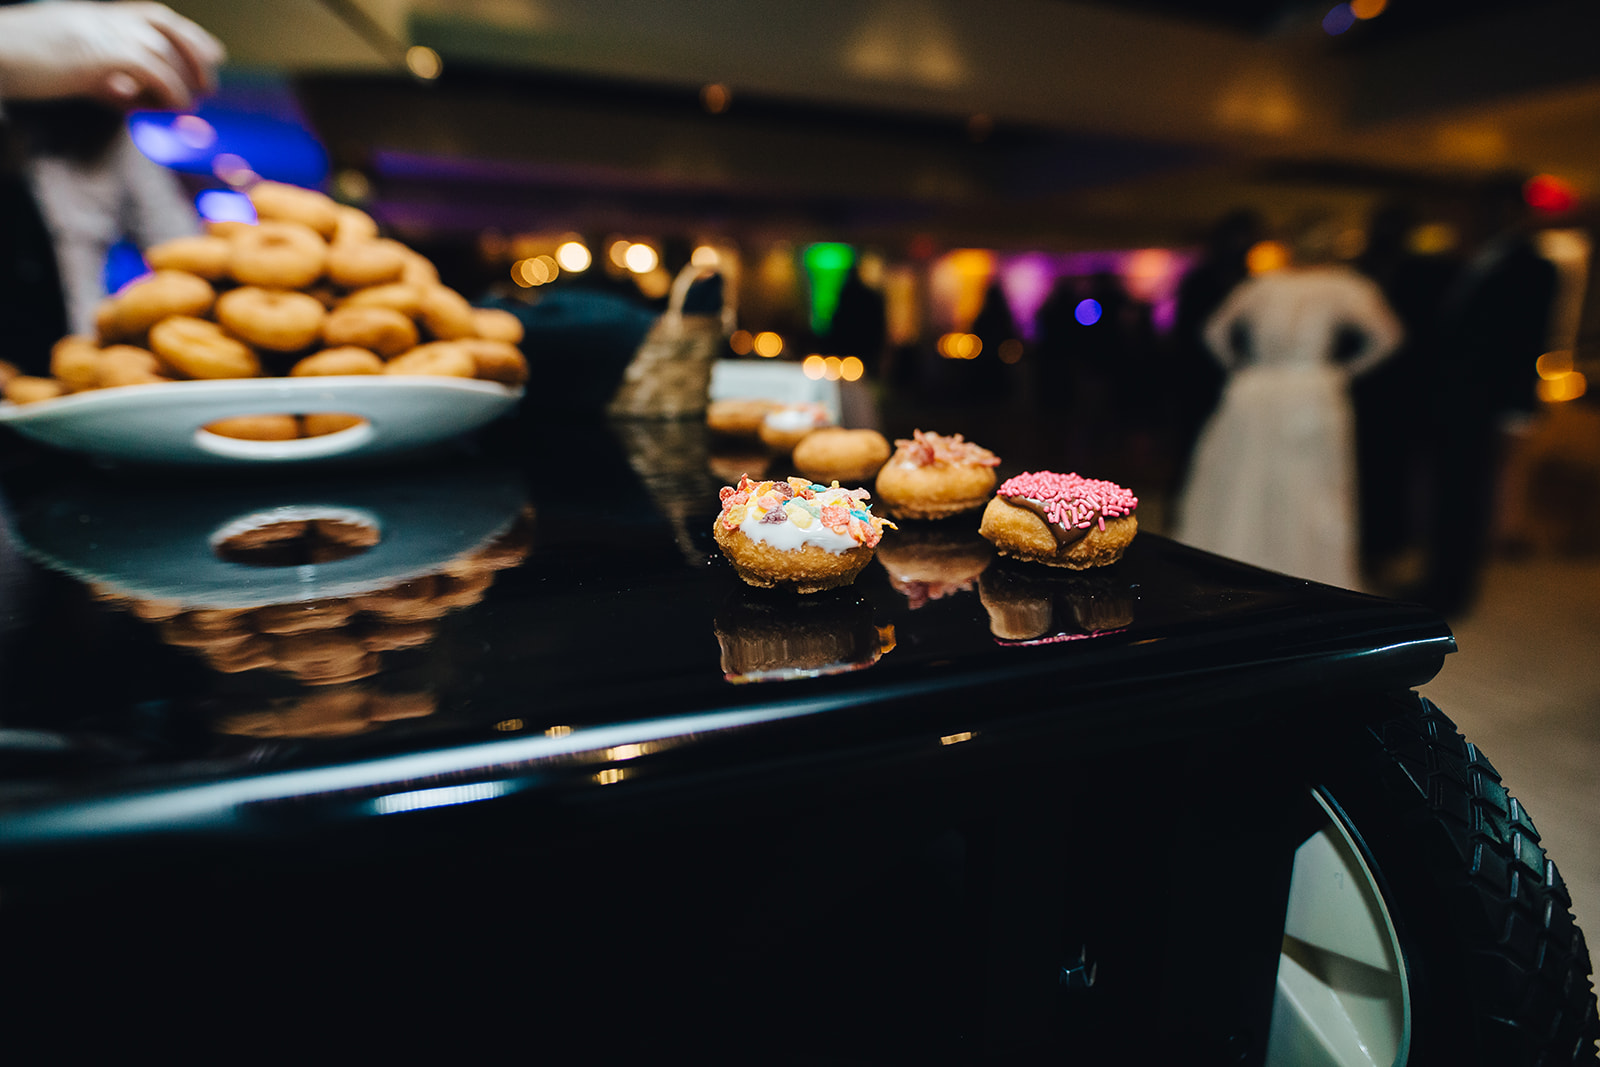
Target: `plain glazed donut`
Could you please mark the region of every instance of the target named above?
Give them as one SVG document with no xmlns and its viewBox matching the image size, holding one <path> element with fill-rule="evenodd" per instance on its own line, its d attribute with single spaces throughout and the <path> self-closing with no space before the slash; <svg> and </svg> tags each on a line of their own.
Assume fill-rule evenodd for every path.
<svg viewBox="0 0 1600 1067">
<path fill-rule="evenodd" d="M 513 386 L 524 384 L 528 376 L 528 365 L 520 349 L 510 343 L 480 338 L 469 338 L 456 342 L 468 352 L 474 361 L 474 376 L 480 379 L 494 381 Z"/>
<path fill-rule="evenodd" d="M 232 252 L 232 245 L 226 238 L 210 235 L 196 235 L 169 239 L 145 250 L 144 257 L 151 268 L 157 270 L 179 270 L 189 272 L 213 282 L 226 278 Z"/>
<path fill-rule="evenodd" d="M 323 275 L 329 247 L 316 232 L 297 222 L 267 220 L 232 237 L 233 251 L 229 272 L 239 283 L 277 289 L 307 289 Z"/>
<path fill-rule="evenodd" d="M 385 373 L 393 375 L 420 375 L 471 378 L 476 377 L 476 361 L 466 347 L 456 342 L 440 341 L 421 345 L 389 361 L 385 367 Z"/>
<path fill-rule="evenodd" d="M 869 482 L 889 458 L 892 450 L 887 439 L 876 430 L 825 427 L 806 435 L 793 449 L 791 458 L 797 471 L 815 482 L 826 484 L 833 481 L 846 482 Z"/>
<path fill-rule="evenodd" d="M 161 365 L 154 353 L 139 347 L 119 344 L 108 346 L 99 354 L 99 384 L 104 387 L 113 387 L 171 381 L 169 377 L 161 373 Z"/>
<path fill-rule="evenodd" d="M 399 281 L 406 263 L 403 245 L 391 240 L 381 239 L 335 241 L 329 248 L 326 269 L 327 278 L 336 285 L 348 289 L 359 289 Z"/>
<path fill-rule="evenodd" d="M 246 286 L 226 292 L 216 301 L 216 319 L 229 333 L 258 348 L 275 352 L 296 352 L 308 347 L 319 339 L 327 313 L 320 302 L 308 294 Z"/>
<path fill-rule="evenodd" d="M 418 313 L 423 292 L 416 286 L 403 283 L 392 283 L 353 291 L 341 301 L 339 306 L 384 307 L 397 311 L 409 318 L 414 318 Z"/>
<path fill-rule="evenodd" d="M 50 374 L 73 392 L 97 388 L 101 385 L 101 350 L 92 338 L 70 335 L 59 339 L 51 348 Z"/>
<path fill-rule="evenodd" d="M 261 374 L 261 366 L 255 353 L 249 346 L 225 333 L 220 325 L 210 321 L 186 316 L 171 316 L 150 329 L 150 345 L 166 366 L 187 378 L 208 379 L 256 377 Z"/>
<path fill-rule="evenodd" d="M 323 339 L 329 347 L 355 346 L 373 351 L 385 358 L 391 358 L 417 346 L 420 338 L 416 325 L 410 317 L 392 308 L 377 306 L 346 305 L 331 311 L 323 325 Z"/>
<path fill-rule="evenodd" d="M 331 238 L 336 231 L 339 219 L 339 205 L 329 197 L 318 191 L 288 184 L 270 181 L 260 181 L 250 188 L 249 195 L 260 220 L 275 220 L 295 222 L 307 227 L 324 237 Z"/>
<path fill-rule="evenodd" d="M 298 361 L 290 370 L 290 376 L 376 375 L 385 373 L 385 364 L 378 355 L 366 349 L 353 346 L 343 346 L 327 349 Z"/>
<path fill-rule="evenodd" d="M 101 335 L 108 341 L 131 339 L 140 336 L 162 319 L 175 315 L 200 317 L 209 312 L 215 298 L 215 291 L 205 279 L 185 271 L 161 270 L 125 285 L 108 303 L 111 308 L 109 334 Z"/>
<path fill-rule="evenodd" d="M 431 261 L 407 246 L 406 251 L 406 262 L 400 281 L 422 287 L 428 287 L 440 284 L 440 279 L 437 269 Z"/>
<path fill-rule="evenodd" d="M 522 322 L 513 312 L 498 308 L 474 308 L 472 313 L 477 337 L 519 345 L 524 338 L 525 332 Z"/>
<path fill-rule="evenodd" d="M 347 205 L 337 205 L 337 223 L 332 239 L 335 243 L 356 240 L 371 240 L 379 237 L 379 228 L 376 222 L 370 215 L 358 208 Z"/>
<path fill-rule="evenodd" d="M 473 308 L 464 296 L 447 287 L 436 285 L 423 289 L 417 315 L 430 335 L 437 340 L 454 340 L 476 336 L 476 322 Z"/>
<path fill-rule="evenodd" d="M 7 380 L 3 388 L 4 398 L 19 405 L 44 401 L 60 397 L 67 393 L 67 387 L 62 383 L 54 379 L 27 375 L 16 375 Z"/>
</svg>

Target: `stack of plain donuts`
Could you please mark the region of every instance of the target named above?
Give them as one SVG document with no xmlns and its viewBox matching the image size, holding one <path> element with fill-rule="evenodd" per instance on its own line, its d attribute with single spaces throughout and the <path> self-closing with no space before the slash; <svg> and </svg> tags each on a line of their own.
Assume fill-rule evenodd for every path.
<svg viewBox="0 0 1600 1067">
<path fill-rule="evenodd" d="M 259 222 L 211 222 L 204 234 L 173 239 L 145 250 L 150 272 L 106 299 L 97 311 L 95 337 L 68 336 L 53 346 L 50 378 L 18 376 L 5 383 L 5 396 L 18 404 L 39 401 L 86 390 L 179 380 L 321 375 L 439 375 L 520 385 L 527 377 L 520 320 L 508 311 L 474 307 L 459 293 L 441 284 L 432 262 L 402 243 L 383 237 L 369 214 L 310 189 L 262 180 L 249 191 Z"/>
</svg>

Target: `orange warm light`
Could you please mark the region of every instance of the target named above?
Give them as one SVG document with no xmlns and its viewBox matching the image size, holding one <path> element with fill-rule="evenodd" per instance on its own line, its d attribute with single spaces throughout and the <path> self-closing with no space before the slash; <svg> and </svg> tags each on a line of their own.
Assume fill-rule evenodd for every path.
<svg viewBox="0 0 1600 1067">
<path fill-rule="evenodd" d="M 730 349 L 737 355 L 743 356 L 748 355 L 753 351 L 755 337 L 749 330 L 739 329 L 730 334 L 728 341 Z"/>
<path fill-rule="evenodd" d="M 1287 247 L 1278 241 L 1267 240 L 1259 242 L 1248 250 L 1246 261 L 1247 268 L 1252 275 L 1259 275 L 1284 268 L 1289 264 L 1290 258 Z"/>
<path fill-rule="evenodd" d="M 1350 0 L 1351 15 L 1360 20 L 1368 20 L 1376 17 L 1386 10 L 1388 0 Z"/>
<path fill-rule="evenodd" d="M 782 353 L 784 345 L 780 335 L 770 331 L 764 331 L 755 335 L 752 342 L 753 351 L 759 356 L 766 358 L 774 358 Z"/>
<path fill-rule="evenodd" d="M 937 343 L 937 350 L 943 358 L 967 360 L 975 359 L 982 352 L 983 346 L 981 339 L 974 334 L 966 333 L 948 333 L 941 336 Z"/>
<path fill-rule="evenodd" d="M 1555 350 L 1541 355 L 1536 362 L 1536 370 L 1539 377 L 1545 380 L 1556 380 L 1568 374 L 1573 372 L 1573 359 L 1571 350 Z"/>
<path fill-rule="evenodd" d="M 1538 393 L 1541 400 L 1552 403 L 1567 402 L 1581 397 L 1587 392 L 1587 380 L 1585 375 L 1577 371 L 1571 371 L 1553 378 L 1543 378 L 1537 383 Z"/>
</svg>

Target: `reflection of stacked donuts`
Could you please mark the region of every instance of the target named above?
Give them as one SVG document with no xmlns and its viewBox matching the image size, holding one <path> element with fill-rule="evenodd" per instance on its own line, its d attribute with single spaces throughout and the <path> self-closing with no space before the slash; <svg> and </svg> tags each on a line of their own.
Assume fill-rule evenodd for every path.
<svg viewBox="0 0 1600 1067">
<path fill-rule="evenodd" d="M 1123 630 L 1133 622 L 1134 595 L 1126 582 L 1096 575 L 1037 574 L 1003 562 L 984 571 L 978 580 L 980 597 L 990 617 L 991 632 L 1003 643 L 1037 644 L 1075 640 Z"/>
<path fill-rule="evenodd" d="M 262 181 L 250 191 L 260 222 L 212 224 L 209 234 L 167 241 L 146 252 L 153 272 L 132 282 L 101 304 L 95 337 L 65 337 L 53 348 L 50 378 L 18 376 L 5 385 L 5 397 L 21 404 L 92 389 L 185 379 L 391 374 L 452 376 L 520 385 L 527 376 L 520 321 L 508 311 L 472 307 L 464 296 L 442 285 L 430 261 L 401 243 L 380 237 L 371 216 L 312 190 Z M 293 428 L 295 437 L 343 428 L 336 424 L 306 426 L 303 420 Z M 242 428 L 241 435 L 283 436 L 283 427 Z"/>
<path fill-rule="evenodd" d="M 307 738 L 347 736 L 368 731 L 384 723 L 432 715 L 436 705 L 434 698 L 426 693 L 392 693 L 375 690 L 359 685 L 346 685 L 318 690 L 296 696 L 271 699 L 251 710 L 225 715 L 215 722 L 217 730 L 223 733 L 252 737 L 282 737 Z"/>
<path fill-rule="evenodd" d="M 198 651 L 214 669 L 230 674 L 263 669 L 287 674 L 306 685 L 332 687 L 378 674 L 382 653 L 423 646 L 433 640 L 440 617 L 480 601 L 492 583 L 495 571 L 519 564 L 528 551 L 531 515 L 526 512 L 511 529 L 480 549 L 457 557 L 432 573 L 351 596 L 246 607 L 187 607 L 159 600 L 130 598 L 108 590 L 102 598 L 158 625 L 164 642 Z M 308 561 L 350 550 L 371 535 L 365 528 L 338 522 L 298 522 L 240 534 L 218 549 L 232 551 L 236 560 L 251 551 L 263 550 L 263 562 L 281 561 L 286 553 L 300 552 Z M 302 539 L 298 550 L 281 543 L 294 538 Z"/>
<path fill-rule="evenodd" d="M 794 679 L 869 668 L 896 645 L 893 625 L 876 626 L 869 602 L 844 590 L 803 598 L 782 598 L 743 589 L 729 598 L 714 623 L 722 654 L 722 666 L 726 680 L 736 683 Z"/>
</svg>

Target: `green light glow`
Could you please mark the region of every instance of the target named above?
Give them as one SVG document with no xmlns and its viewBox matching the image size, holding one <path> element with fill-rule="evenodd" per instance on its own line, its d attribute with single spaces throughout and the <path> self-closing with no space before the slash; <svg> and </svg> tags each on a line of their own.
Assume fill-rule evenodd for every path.
<svg viewBox="0 0 1600 1067">
<path fill-rule="evenodd" d="M 847 244 L 827 242 L 809 245 L 804 252 L 802 261 L 810 282 L 811 290 L 811 328 L 818 335 L 827 333 L 837 306 L 842 286 L 855 259 L 854 249 Z"/>
</svg>

